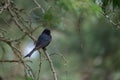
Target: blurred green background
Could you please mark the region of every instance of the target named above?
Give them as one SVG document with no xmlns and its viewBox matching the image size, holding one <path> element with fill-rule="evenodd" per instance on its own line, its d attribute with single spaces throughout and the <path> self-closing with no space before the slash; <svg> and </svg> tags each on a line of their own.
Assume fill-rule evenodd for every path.
<svg viewBox="0 0 120 80">
<path fill-rule="evenodd" d="M 38 27 L 32 34 L 36 39 L 41 33 L 45 28 L 47 28 L 51 29 L 52 35 L 52 41 L 48 47 L 47 46 L 47 50 L 50 55 L 57 73 L 58 79 L 59 80 L 120 80 L 120 24 L 120 1 L 118 0 L 37 0 L 40 5 L 41 5 L 42 9 L 37 7 L 37 5 L 33 2 L 36 0 L 13 0 L 13 2 L 14 6 L 18 9 L 20 9 L 18 13 L 16 14 L 19 14 L 22 26 L 25 30 L 31 31 L 35 28 Z M 12 20 L 11 18 L 12 18 L 7 10 L 6 10 L 0 13 L 0 36 L 4 37 L 7 39 L 17 39 L 23 36 L 24 34 L 15 24 Z M 1 62 L 0 65 L 0 77 L 1 77 L 5 80 L 25 80 L 23 66 L 18 63 L 7 63 Z M 10 46 L 3 41 L 0 41 L 0 60 L 12 60 L 17 59 L 10 47 Z M 53 80 L 53 76 L 51 70 L 47 61 L 43 59 L 41 69 L 40 76 L 40 80 Z M 34 42 L 30 39 L 31 38 L 27 36 L 22 39 L 19 47 L 16 48 L 20 49 L 23 53 L 22 55 L 24 55 L 31 51 L 34 45 Z M 35 52 L 30 59 L 27 59 L 33 61 L 32 63 L 28 62 L 28 63 L 31 67 L 32 68 L 35 75 L 37 76 L 40 61 L 39 58 L 39 53 Z M 1 12 L 3 5 L 9 0 L 1 0 L 0 3 L 0 10 Z M 41 56 L 44 56 L 44 54 L 41 49 Z M 27 20 L 28 21 L 32 22 L 31 23 L 29 27 L 29 22 L 27 22 Z M 17 43 L 12 44 L 17 46 Z M 28 26 L 25 25 L 27 24 Z M 32 79 L 27 79 L 30 80 Z"/>
</svg>

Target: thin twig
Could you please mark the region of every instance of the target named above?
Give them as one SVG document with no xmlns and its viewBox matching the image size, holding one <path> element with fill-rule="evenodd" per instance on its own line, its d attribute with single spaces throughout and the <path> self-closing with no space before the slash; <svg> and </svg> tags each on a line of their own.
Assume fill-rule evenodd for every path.
<svg viewBox="0 0 120 80">
<path fill-rule="evenodd" d="M 57 77 L 57 75 L 52 61 L 47 51 L 45 49 L 43 50 L 49 63 L 50 65 L 50 67 L 54 77 L 54 80 L 58 80 Z"/>
<path fill-rule="evenodd" d="M 23 62 L 20 60 L 0 60 L 0 62 L 11 62 L 9 63 L 14 62 L 18 62 L 16 63 Z M 23 61 L 25 62 L 33 62 L 29 60 L 25 60 L 27 61 Z"/>
<path fill-rule="evenodd" d="M 65 62 L 67 65 L 68 62 L 64 55 L 63 55 L 60 53 L 52 53 L 54 54 L 50 54 L 50 56 L 55 55 L 57 55 L 61 57 Z"/>
<path fill-rule="evenodd" d="M 25 80 L 27 80 L 27 71 L 24 67 L 24 71 L 25 75 L 23 76 L 25 76 Z"/>
<path fill-rule="evenodd" d="M 108 15 L 102 12 L 101 13 L 104 17 L 105 15 L 105 18 L 109 20 L 110 23 L 118 28 L 120 28 L 120 24 L 119 23 L 115 23 Z"/>
<path fill-rule="evenodd" d="M 43 13 L 45 13 L 45 11 L 41 6 L 36 0 L 33 0 L 36 5 L 40 8 L 41 8 Z"/>
<path fill-rule="evenodd" d="M 22 62 L 19 60 L 0 60 L 0 62 L 11 62 L 9 63 L 14 62 Z"/>
<path fill-rule="evenodd" d="M 29 75 L 33 80 L 35 80 L 35 76 L 31 67 L 27 64 L 26 63 L 26 68 Z"/>
</svg>

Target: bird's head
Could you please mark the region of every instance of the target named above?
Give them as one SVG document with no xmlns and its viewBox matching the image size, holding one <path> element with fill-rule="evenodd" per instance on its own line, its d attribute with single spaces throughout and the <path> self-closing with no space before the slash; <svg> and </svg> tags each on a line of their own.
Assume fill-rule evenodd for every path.
<svg viewBox="0 0 120 80">
<path fill-rule="evenodd" d="M 45 29 L 42 33 L 43 34 L 51 35 L 49 34 L 51 33 L 49 29 Z"/>
</svg>

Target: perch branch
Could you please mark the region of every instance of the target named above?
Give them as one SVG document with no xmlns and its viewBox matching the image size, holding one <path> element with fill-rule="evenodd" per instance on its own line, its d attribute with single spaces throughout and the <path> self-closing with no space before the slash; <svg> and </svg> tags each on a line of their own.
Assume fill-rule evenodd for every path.
<svg viewBox="0 0 120 80">
<path fill-rule="evenodd" d="M 50 65 L 51 71 L 53 72 L 54 80 L 58 80 L 57 77 L 57 75 L 52 61 L 47 51 L 45 49 L 43 50 L 49 63 Z"/>
</svg>

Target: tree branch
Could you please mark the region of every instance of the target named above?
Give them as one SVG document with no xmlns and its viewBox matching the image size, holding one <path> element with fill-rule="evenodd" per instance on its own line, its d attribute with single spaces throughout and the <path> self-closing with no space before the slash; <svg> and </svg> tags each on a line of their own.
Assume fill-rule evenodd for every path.
<svg viewBox="0 0 120 80">
<path fill-rule="evenodd" d="M 50 65 L 51 71 L 53 72 L 54 80 L 58 80 L 57 77 L 57 75 L 52 61 L 49 55 L 45 49 L 43 50 L 49 63 Z"/>
<path fill-rule="evenodd" d="M 18 62 L 18 63 L 23 61 L 19 60 L 0 60 L 0 62 L 10 62 L 10 63 L 14 62 Z M 33 61 L 27 60 L 24 62 L 31 62 Z"/>
</svg>

